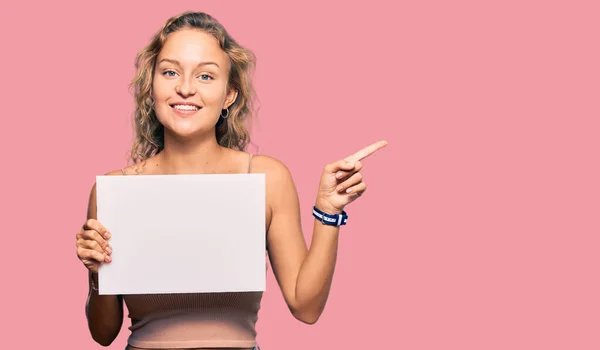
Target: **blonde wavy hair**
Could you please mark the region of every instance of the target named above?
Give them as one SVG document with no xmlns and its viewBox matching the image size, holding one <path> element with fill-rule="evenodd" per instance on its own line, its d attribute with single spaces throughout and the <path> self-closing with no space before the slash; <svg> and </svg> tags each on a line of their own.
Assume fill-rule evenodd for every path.
<svg viewBox="0 0 600 350">
<path fill-rule="evenodd" d="M 253 53 L 236 42 L 216 19 L 205 13 L 188 11 L 168 19 L 162 28 L 154 35 L 149 44 L 138 53 L 135 62 L 136 74 L 130 86 L 134 91 L 135 109 L 133 118 L 135 137 L 130 157 L 134 164 L 159 153 L 164 148 L 164 132 L 163 127 L 156 117 L 151 96 L 152 86 L 156 60 L 166 41 L 169 34 L 182 29 L 194 29 L 201 30 L 216 37 L 221 47 L 230 59 L 231 67 L 228 83 L 230 87 L 238 91 L 237 98 L 229 108 L 229 113 L 226 119 L 219 118 L 216 128 L 216 137 L 219 144 L 226 147 L 244 151 L 250 141 L 250 137 L 247 122 L 254 112 L 255 92 L 251 82 L 252 73 L 255 67 L 255 57 Z"/>
</svg>

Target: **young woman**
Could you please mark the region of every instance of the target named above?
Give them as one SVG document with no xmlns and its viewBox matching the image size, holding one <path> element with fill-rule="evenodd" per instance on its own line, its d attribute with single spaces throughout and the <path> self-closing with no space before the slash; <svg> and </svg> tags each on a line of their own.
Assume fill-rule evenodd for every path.
<svg viewBox="0 0 600 350">
<path fill-rule="evenodd" d="M 311 246 L 309 250 L 302 235 L 298 196 L 290 173 L 283 163 L 266 155 L 253 155 L 245 152 L 249 139 L 245 123 L 252 112 L 253 91 L 249 75 L 255 62 L 252 53 L 238 44 L 215 19 L 204 13 L 187 12 L 169 19 L 148 45 L 138 54 L 134 81 L 136 105 L 135 118 L 136 138 L 132 151 L 133 166 L 110 172 L 106 175 L 135 176 L 157 174 L 266 173 L 266 225 L 267 249 L 272 268 L 288 307 L 295 318 L 309 325 L 317 322 L 326 304 L 335 266 L 339 226 L 346 223 L 345 206 L 359 197 L 366 189 L 361 172 L 361 160 L 387 144 L 380 141 L 342 160 L 335 161 L 325 166 L 313 210 L 315 219 Z M 119 333 L 123 320 L 123 302 L 127 306 L 132 323 L 127 349 L 208 348 L 257 349 L 255 326 L 262 296 L 259 292 L 132 295 L 98 295 L 98 269 L 101 264 L 112 262 L 111 231 L 96 220 L 95 184 L 90 194 L 87 220 L 76 236 L 78 257 L 88 269 L 90 289 L 86 309 L 89 328 L 94 340 L 103 345 L 110 345 Z"/>
</svg>

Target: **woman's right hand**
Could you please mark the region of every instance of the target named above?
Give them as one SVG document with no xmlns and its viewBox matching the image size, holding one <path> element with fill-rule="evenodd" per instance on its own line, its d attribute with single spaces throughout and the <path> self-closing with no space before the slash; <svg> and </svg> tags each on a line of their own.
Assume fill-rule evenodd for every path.
<svg viewBox="0 0 600 350">
<path fill-rule="evenodd" d="M 99 266 L 103 263 L 110 263 L 112 260 L 112 249 L 108 242 L 111 236 L 110 232 L 95 219 L 88 219 L 77 234 L 76 239 L 77 253 L 78 257 L 89 270 L 94 273 L 97 273 Z"/>
</svg>

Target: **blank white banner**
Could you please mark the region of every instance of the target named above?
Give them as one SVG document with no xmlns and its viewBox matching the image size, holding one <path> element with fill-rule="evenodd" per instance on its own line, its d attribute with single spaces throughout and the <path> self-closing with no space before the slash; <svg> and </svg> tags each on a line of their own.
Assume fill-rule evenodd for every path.
<svg viewBox="0 0 600 350">
<path fill-rule="evenodd" d="M 110 244 L 113 248 L 112 262 L 102 264 L 99 270 L 99 294 L 201 293 L 210 292 L 264 291 L 266 287 L 265 188 L 265 174 L 202 174 L 198 175 L 159 175 L 97 176 L 97 220 L 111 232 Z"/>
</svg>

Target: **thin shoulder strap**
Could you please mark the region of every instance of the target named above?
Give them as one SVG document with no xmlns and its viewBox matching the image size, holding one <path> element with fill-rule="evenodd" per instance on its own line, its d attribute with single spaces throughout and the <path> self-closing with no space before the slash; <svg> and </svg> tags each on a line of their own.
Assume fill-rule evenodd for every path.
<svg viewBox="0 0 600 350">
<path fill-rule="evenodd" d="M 124 168 L 121 168 L 121 171 L 123 175 L 126 175 Z"/>
<path fill-rule="evenodd" d="M 253 154 L 251 153 L 250 152 L 249 160 L 248 169 L 248 173 L 251 173 L 251 169 L 252 163 Z"/>
</svg>

